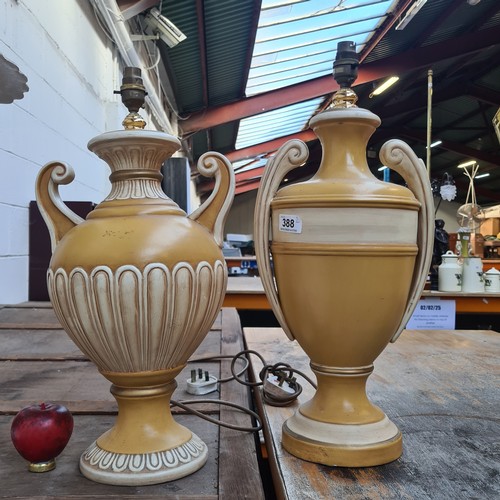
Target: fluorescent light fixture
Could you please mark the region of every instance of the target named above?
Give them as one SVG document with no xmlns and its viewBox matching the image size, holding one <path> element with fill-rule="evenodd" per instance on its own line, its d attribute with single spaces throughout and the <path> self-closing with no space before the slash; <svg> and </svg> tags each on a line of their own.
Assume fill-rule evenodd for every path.
<svg viewBox="0 0 500 500">
<path fill-rule="evenodd" d="M 473 178 L 475 179 L 479 179 L 482 178 L 487 177 L 491 174 L 489 173 L 485 173 L 483 174 L 477 175 Z"/>
<path fill-rule="evenodd" d="M 369 96 L 369 98 L 373 97 L 375 95 L 379 95 L 386 90 L 396 83 L 399 79 L 400 78 L 396 76 L 392 76 L 386 80 L 376 88 L 373 91 Z"/>
<path fill-rule="evenodd" d="M 154 32 L 158 34 L 161 39 L 171 48 L 187 38 L 175 25 L 164 16 L 160 12 L 157 8 L 152 8 L 147 14 L 145 18 L 146 23 L 151 27 Z"/>
<path fill-rule="evenodd" d="M 473 165 L 477 163 L 477 161 L 475 160 L 469 160 L 471 161 L 467 161 L 458 165 L 457 168 L 465 168 L 465 167 Z"/>
<path fill-rule="evenodd" d="M 440 140 L 438 140 L 430 144 L 430 148 L 436 147 L 437 146 L 443 143 L 442 142 L 441 140 Z"/>
<path fill-rule="evenodd" d="M 378 171 L 382 171 L 388 168 L 387 166 L 382 166 L 378 168 Z"/>
<path fill-rule="evenodd" d="M 396 24 L 395 30 L 402 30 L 406 27 L 419 11 L 428 0 L 415 0 L 415 2 L 411 5 L 397 25 Z"/>
</svg>

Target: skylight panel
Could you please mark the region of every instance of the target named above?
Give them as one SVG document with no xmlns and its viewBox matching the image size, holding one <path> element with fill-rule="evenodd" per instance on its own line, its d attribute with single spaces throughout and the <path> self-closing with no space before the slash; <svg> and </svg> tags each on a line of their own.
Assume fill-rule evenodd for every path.
<svg viewBox="0 0 500 500">
<path fill-rule="evenodd" d="M 327 2 L 323 0 L 262 0 L 261 12 L 257 31 L 252 60 L 246 87 L 246 96 L 257 95 L 332 74 L 333 63 L 336 55 L 338 42 L 347 40 L 355 42 L 359 52 L 387 14 L 396 5 L 396 0 L 335 0 Z M 324 96 L 241 120 L 235 147 L 239 149 L 297 133 L 308 128 L 308 121 L 324 100 Z"/>
<path fill-rule="evenodd" d="M 320 98 L 292 105 L 279 109 L 264 113 L 241 120 L 235 148 L 239 149 L 271 140 L 275 138 L 297 133 L 307 127 L 308 121 L 314 112 L 323 100 Z"/>
<path fill-rule="evenodd" d="M 309 79 L 317 78 L 324 75 L 327 67 L 330 72 L 335 56 L 337 43 L 342 40 L 351 40 L 358 44 L 363 44 L 369 37 L 382 18 L 392 6 L 395 0 L 338 0 L 331 2 L 320 0 L 297 1 L 275 0 L 263 0 L 246 92 L 248 96 L 300 82 Z"/>
</svg>

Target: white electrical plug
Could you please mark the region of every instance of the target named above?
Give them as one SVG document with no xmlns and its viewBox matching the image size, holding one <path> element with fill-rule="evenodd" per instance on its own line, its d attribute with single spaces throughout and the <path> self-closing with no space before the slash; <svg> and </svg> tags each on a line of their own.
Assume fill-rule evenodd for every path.
<svg viewBox="0 0 500 500">
<path fill-rule="evenodd" d="M 292 394 L 296 393 L 296 388 L 292 387 L 288 381 L 273 374 L 269 374 L 266 381 L 268 382 L 266 385 L 266 389 L 274 395 L 276 396 Z"/>
<path fill-rule="evenodd" d="M 218 380 L 214 375 L 210 375 L 208 371 L 203 372 L 202 368 L 197 370 L 191 370 L 191 377 L 187 381 L 187 392 L 194 395 L 202 395 L 207 394 L 213 392 L 217 390 L 217 386 Z"/>
<path fill-rule="evenodd" d="M 293 377 L 288 376 L 285 372 L 278 372 L 274 373 L 270 373 L 263 382 L 263 391 L 264 401 L 269 404 L 277 406 L 285 406 L 295 401 L 302 390 L 300 386 Z"/>
</svg>

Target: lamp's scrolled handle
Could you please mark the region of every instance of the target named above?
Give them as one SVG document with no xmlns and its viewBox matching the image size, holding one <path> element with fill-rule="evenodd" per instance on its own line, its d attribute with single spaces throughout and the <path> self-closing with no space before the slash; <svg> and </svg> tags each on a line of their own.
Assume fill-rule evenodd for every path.
<svg viewBox="0 0 500 500">
<path fill-rule="evenodd" d="M 422 160 L 418 158 L 410 147 L 403 141 L 394 139 L 385 143 L 380 150 L 380 158 L 382 163 L 401 175 L 416 198 L 421 204 L 418 217 L 418 224 L 417 239 L 418 253 L 414 269 L 407 307 L 399 326 L 390 341 L 395 342 L 407 324 L 420 298 L 424 288 L 432 257 L 434 236 L 434 206 L 432 192 L 427 170 Z"/>
<path fill-rule="evenodd" d="M 50 162 L 45 165 L 38 174 L 36 182 L 36 200 L 41 214 L 48 228 L 51 241 L 51 249 L 53 253 L 57 245 L 64 235 L 71 229 L 84 220 L 67 207 L 67 206 L 62 200 L 59 193 L 58 186 L 68 184 L 72 182 L 75 176 L 74 170 L 70 165 L 60 162 Z"/>
<path fill-rule="evenodd" d="M 189 215 L 189 218 L 205 226 L 212 234 L 217 244 L 222 248 L 224 236 L 223 232 L 225 223 L 234 198 L 235 188 L 235 176 L 231 163 L 222 154 L 215 152 L 207 152 L 200 157 L 197 164 L 198 171 L 205 177 L 215 177 L 215 186 L 210 196 L 199 208 Z"/>
<path fill-rule="evenodd" d="M 259 273 L 265 291 L 276 318 L 291 341 L 295 339 L 287 324 L 279 302 L 278 292 L 276 287 L 270 259 L 269 239 L 271 210 L 271 202 L 275 195 L 281 182 L 288 172 L 300 166 L 307 160 L 309 153 L 306 144 L 299 140 L 290 140 L 281 147 L 267 164 L 262 177 L 256 201 L 254 220 L 254 229 L 255 251 L 258 264 Z"/>
</svg>

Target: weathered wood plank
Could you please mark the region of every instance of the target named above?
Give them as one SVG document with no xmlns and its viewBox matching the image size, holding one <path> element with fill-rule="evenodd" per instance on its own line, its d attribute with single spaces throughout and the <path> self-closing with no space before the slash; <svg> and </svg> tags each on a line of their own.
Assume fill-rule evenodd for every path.
<svg viewBox="0 0 500 500">
<path fill-rule="evenodd" d="M 34 329 L 44 330 L 49 329 L 55 329 L 59 328 L 62 329 L 61 325 L 57 323 L 43 323 L 39 322 L 35 323 L 11 323 L 5 322 L 0 324 L 0 330 L 3 329 L 15 330 Z"/>
<path fill-rule="evenodd" d="M 28 329 L 34 329 L 38 328 L 49 329 L 58 329 L 62 328 L 52 308 L 46 307 L 38 307 L 34 308 L 10 306 L 6 306 L 0 309 L 0 328 L 5 329 L 23 328 Z"/>
<path fill-rule="evenodd" d="M 284 421 L 296 411 L 298 403 L 286 408 L 278 408 L 265 405 L 257 394 L 264 418 L 266 443 L 278 498 L 301 499 L 333 498 L 372 499 L 430 498 L 437 499 L 500 498 L 500 484 L 498 435 L 500 435 L 499 402 L 499 388 L 493 375 L 499 373 L 500 335 L 490 331 L 406 331 L 396 343 L 389 346 L 376 362 L 374 374 L 369 379 L 368 392 L 372 401 L 383 409 L 402 431 L 404 442 L 404 456 L 391 464 L 369 468 L 335 468 L 305 462 L 290 455 L 281 447 L 281 427 Z M 288 341 L 280 329 L 257 329 L 247 328 L 244 333 L 249 348 L 257 350 L 271 363 L 284 361 L 311 375 L 307 358 L 297 343 Z M 299 380 L 305 389 L 298 401 L 303 402 L 312 396 L 313 391 L 306 382 Z M 254 371 L 260 370 L 258 363 L 254 361 Z"/>
<path fill-rule="evenodd" d="M 0 329 L 0 360 L 20 360 L 37 359 L 42 360 L 67 359 L 65 358 L 82 360 L 86 359 L 84 355 L 69 337 L 64 330 L 60 329 L 56 330 L 48 329 L 24 329 L 20 330 L 4 329 Z"/>
<path fill-rule="evenodd" d="M 0 305 L 0 329 L 63 329 L 51 306 L 50 302 L 28 302 L 26 303 L 11 305 Z M 221 314 L 219 313 L 210 330 L 220 331 L 222 326 Z"/>
<path fill-rule="evenodd" d="M 74 401 L 76 393 L 80 400 L 90 401 L 94 400 L 109 401 L 113 399 L 109 391 L 110 384 L 98 371 L 94 364 L 89 361 L 70 361 L 28 361 L 12 362 L 6 361 L 0 362 L 0 400 L 4 401 L 27 400 L 37 402 L 43 399 L 49 401 Z"/>
<path fill-rule="evenodd" d="M 221 427 L 220 432 L 219 467 L 219 490 L 220 498 L 229 500 L 246 498 L 256 500 L 264 498 L 261 478 L 256 453 L 255 436 L 250 432 L 243 432 Z M 235 309 L 224 309 L 222 316 L 222 341 L 221 354 L 233 356 L 244 349 L 239 318 Z M 221 399 L 247 407 L 249 406 L 249 394 L 247 387 L 234 380 L 221 384 Z M 231 408 L 222 406 L 220 410 L 220 417 L 222 421 L 242 427 L 252 427 L 252 422 L 250 416 Z M 221 378 L 231 377 L 231 359 L 221 361 Z"/>
<path fill-rule="evenodd" d="M 89 360 L 63 330 L 26 329 L 18 330 L 6 329 L 0 330 L 0 360 L 61 360 L 65 359 L 72 360 Z M 190 359 L 194 361 L 212 355 L 218 355 L 220 350 L 220 330 L 212 330 L 207 335 L 196 351 Z"/>
<path fill-rule="evenodd" d="M 7 308 L 28 309 L 37 309 L 44 308 L 51 309 L 52 305 L 50 301 L 27 301 L 22 303 L 14 304 L 5 304 L 0 306 L 0 308 Z"/>
<path fill-rule="evenodd" d="M 0 416 L 0 482 L 0 498 L 100 498 L 113 498 L 120 499 L 133 497 L 201 500 L 218 498 L 217 493 L 218 471 L 217 460 L 218 432 L 216 427 L 207 425 L 197 417 L 186 415 L 176 416 L 176 420 L 196 433 L 208 446 L 208 460 L 204 467 L 190 476 L 168 483 L 138 487 L 120 487 L 96 483 L 85 478 L 79 471 L 79 457 L 91 442 L 113 425 L 114 418 L 107 416 L 76 416 L 73 435 L 68 445 L 57 460 L 57 467 L 52 471 L 41 474 L 30 473 L 27 469 L 27 462 L 19 456 L 11 443 L 10 436 L 11 417 Z"/>
<path fill-rule="evenodd" d="M 116 403 L 109 391 L 111 384 L 99 372 L 97 368 L 91 361 L 75 360 L 73 356 L 57 360 L 47 360 L 43 351 L 52 349 L 57 353 L 56 348 L 65 346 L 65 342 L 57 343 L 56 337 L 63 339 L 68 336 L 63 332 L 56 331 L 54 337 L 44 335 L 46 331 L 34 331 L 32 336 L 27 330 L 17 334 L 16 341 L 11 344 L 6 342 L 10 347 L 10 352 L 20 353 L 18 358 L 1 356 L 15 361 L 0 361 L 0 413 L 15 414 L 23 407 L 43 400 L 57 402 L 66 406 L 75 414 L 114 414 L 117 410 Z M 211 331 L 205 338 L 196 352 L 197 357 L 204 357 L 220 350 L 220 331 Z M 198 364 L 189 363 L 177 377 L 178 386 L 172 398 L 180 400 L 193 398 L 186 390 L 186 382 L 189 378 L 191 369 L 198 366 Z M 201 366 L 219 378 L 220 366 L 218 362 L 204 362 Z M 199 404 L 196 409 L 204 413 L 218 413 L 218 406 L 210 404 Z M 33 341 L 39 334 L 42 340 L 48 338 L 47 350 L 43 346 L 43 342 Z M 41 354 L 37 356 L 22 353 L 31 351 L 31 346 Z M 176 407 L 172 413 L 184 413 L 184 411 Z M 207 398 L 216 398 L 218 394 L 206 395 Z M 6 333 L 0 335 L 0 341 Z M 64 357 L 64 351 L 58 355 Z M 72 343 L 68 337 L 67 342 Z"/>
<path fill-rule="evenodd" d="M 215 321 L 211 328 L 211 330 L 216 331 L 220 331 L 222 328 L 222 312 L 219 312 L 218 316 L 217 316 Z"/>
</svg>

